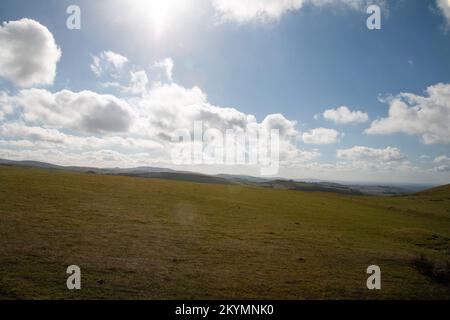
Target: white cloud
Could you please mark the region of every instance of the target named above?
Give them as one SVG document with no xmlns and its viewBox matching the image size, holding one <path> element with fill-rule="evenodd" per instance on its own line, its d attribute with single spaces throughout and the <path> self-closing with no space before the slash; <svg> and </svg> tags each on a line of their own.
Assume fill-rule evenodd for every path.
<svg viewBox="0 0 450 320">
<path fill-rule="evenodd" d="M 383 149 L 372 148 L 363 146 L 356 146 L 352 148 L 337 150 L 337 157 L 345 162 L 337 165 L 343 168 L 351 169 L 384 171 L 401 170 L 412 170 L 414 169 L 409 162 L 406 155 L 401 152 L 398 148 L 390 147 Z"/>
<path fill-rule="evenodd" d="M 349 160 L 367 160 L 385 162 L 395 162 L 402 161 L 406 159 L 406 157 L 398 148 L 388 147 L 384 149 L 379 149 L 367 147 L 360 146 L 356 146 L 349 149 L 341 149 L 337 151 L 337 156 L 342 159 Z"/>
<path fill-rule="evenodd" d="M 125 102 L 111 95 L 102 95 L 89 91 L 82 91 L 77 93 L 67 90 L 63 90 L 59 92 L 55 93 L 40 89 L 29 89 L 21 91 L 14 101 L 17 105 L 23 109 L 23 118 L 27 123 L 52 128 L 62 128 L 75 130 L 85 133 L 101 134 L 128 131 L 133 121 L 133 112 L 130 106 Z"/>
<path fill-rule="evenodd" d="M 280 158 L 280 164 L 285 167 L 302 167 L 310 163 L 315 160 L 321 156 L 321 154 L 318 149 L 308 150 L 301 150 L 296 148 L 295 146 L 290 144 L 291 145 L 285 145 L 281 147 Z"/>
<path fill-rule="evenodd" d="M 27 149 L 18 149 L 0 148 L 0 158 L 14 160 L 32 160 L 45 162 L 59 165 L 80 166 L 106 168 L 116 167 L 129 168 L 133 167 L 153 165 L 157 166 L 162 165 L 159 159 L 155 157 L 155 153 L 133 153 L 125 154 L 115 150 L 103 149 L 93 150 L 80 152 L 79 150 L 71 150 L 51 148 Z M 0 141 L 0 147 L 4 143 Z M 23 146 L 29 146 L 25 142 Z"/>
<path fill-rule="evenodd" d="M 38 89 L 23 90 L 13 97 L 5 93 L 0 96 L 0 105 L 9 105 L 17 116 L 0 123 L 0 158 L 40 160 L 59 164 L 106 167 L 129 167 L 150 165 L 165 166 L 173 166 L 171 152 L 175 146 L 170 137 L 178 129 L 192 129 L 195 121 L 203 121 L 204 129 L 215 128 L 224 133 L 228 128 L 240 132 L 269 131 L 277 128 L 280 133 L 280 167 L 291 170 L 291 178 L 303 171 L 314 178 L 335 177 L 345 172 L 362 179 L 358 172 L 371 172 L 377 178 L 377 170 L 396 169 L 404 169 L 405 176 L 411 168 L 405 156 L 396 156 L 398 149 L 393 148 L 381 149 L 368 149 L 381 151 L 365 151 L 366 156 L 356 156 L 355 148 L 352 156 L 349 151 L 341 150 L 339 159 L 343 162 L 332 164 L 314 163 L 321 155 L 318 149 L 306 150 L 298 149 L 296 141 L 297 137 L 311 143 L 324 144 L 338 141 L 343 136 L 335 130 L 320 128 L 312 130 L 301 135 L 297 129 L 297 123 L 280 114 L 270 114 L 258 122 L 255 116 L 240 111 L 234 108 L 215 106 L 210 103 L 206 94 L 199 87 L 187 88 L 173 82 L 167 83 L 157 81 L 149 83 L 144 74 L 136 70 L 135 81 L 130 81 L 128 88 L 139 88 L 121 99 L 108 95 L 102 95 L 91 91 L 73 92 L 66 90 L 54 93 Z M 210 170 L 234 172 L 241 170 L 245 173 L 254 170 L 250 167 L 222 166 L 210 169 L 203 167 L 187 167 L 183 170 L 198 170 L 204 172 Z M 391 156 L 379 156 L 390 151 Z M 393 178 L 392 173 L 386 173 L 386 177 Z"/>
<path fill-rule="evenodd" d="M 40 127 L 27 126 L 22 123 L 12 122 L 14 123 L 6 123 L 0 126 L 0 132 L 3 137 L 9 137 L 22 139 L 36 141 L 41 141 L 55 143 L 63 143 L 67 141 L 67 136 L 59 131 L 54 129 L 48 129 Z"/>
<path fill-rule="evenodd" d="M 119 77 L 123 69 L 128 62 L 128 58 L 112 51 L 109 50 L 101 52 L 99 56 L 92 55 L 93 61 L 90 67 L 97 77 L 100 77 L 106 74 L 108 74 L 114 77 Z"/>
<path fill-rule="evenodd" d="M 0 26 L 0 76 L 5 78 L 12 82 L 19 87 L 30 87 L 36 85 L 52 85 L 56 74 L 56 66 L 61 56 L 61 52 L 55 42 L 53 35 L 47 28 L 36 21 L 24 18 L 20 20 L 7 22 Z"/>
<path fill-rule="evenodd" d="M 7 115 L 13 112 L 13 108 L 11 104 L 11 100 L 7 92 L 1 91 L 0 92 L 0 121 L 4 120 L 6 116 Z"/>
<path fill-rule="evenodd" d="M 298 11 L 306 5 L 311 5 L 321 7 L 330 7 L 343 6 L 355 9 L 361 9 L 369 3 L 382 3 L 385 1 L 353 0 L 244 0 L 212 0 L 213 6 L 223 20 L 231 20 L 239 22 L 259 21 L 264 22 L 278 20 L 284 14 L 291 11 Z"/>
<path fill-rule="evenodd" d="M 254 116 L 245 114 L 233 108 L 225 108 L 211 105 L 207 100 L 206 94 L 198 87 L 188 88 L 173 83 L 169 84 L 155 83 L 144 95 L 130 99 L 130 104 L 133 105 L 138 113 L 139 121 L 135 127 L 137 131 L 169 139 L 173 132 L 179 129 L 192 131 L 191 130 L 195 121 L 202 121 L 205 128 L 214 128 L 223 132 L 227 129 L 231 129 L 243 131 L 257 124 L 256 120 Z"/>
<path fill-rule="evenodd" d="M 271 130 L 278 130 L 281 137 L 295 138 L 298 134 L 298 131 L 296 130 L 297 122 L 286 119 L 282 114 L 273 114 L 266 117 L 261 124 L 264 129 L 268 132 Z"/>
<path fill-rule="evenodd" d="M 143 139 L 131 137 L 115 136 L 104 136 L 100 137 L 90 136 L 78 136 L 64 133 L 56 129 L 51 129 L 35 126 L 31 126 L 21 122 L 11 122 L 0 125 L 0 135 L 4 138 L 10 139 L 1 143 L 12 147 L 17 146 L 21 147 L 26 145 L 41 148 L 56 148 L 59 150 L 71 151 L 78 150 L 87 150 L 110 149 L 119 148 L 123 151 L 130 152 L 141 152 L 158 151 L 165 150 L 162 144 L 151 139 Z"/>
<path fill-rule="evenodd" d="M 134 95 L 138 95 L 146 93 L 148 88 L 149 83 L 149 79 L 147 75 L 146 71 L 142 70 L 133 71 L 133 70 L 129 72 L 129 78 L 128 83 L 124 85 L 117 81 L 113 81 L 101 82 L 100 85 L 105 88 L 111 88 L 119 90 L 122 93 Z"/>
<path fill-rule="evenodd" d="M 144 70 L 140 70 L 138 71 L 131 71 L 130 74 L 130 82 L 128 88 L 125 88 L 125 91 L 137 94 L 146 92 L 147 86 L 149 82 L 146 72 Z"/>
<path fill-rule="evenodd" d="M 435 166 L 435 171 L 440 172 L 450 172 L 450 157 L 448 156 L 442 155 L 444 156 L 440 156 L 434 159 L 433 163 Z"/>
<path fill-rule="evenodd" d="M 230 20 L 235 20 L 241 22 L 245 22 L 253 20 L 277 20 L 286 12 L 300 9 L 304 5 L 304 0 L 269 0 L 265 1 L 257 0 L 249 0 L 245 1 L 237 0 L 213 0 L 213 5 L 223 19 Z"/>
<path fill-rule="evenodd" d="M 450 157 L 443 155 L 444 156 L 440 156 L 434 159 L 433 163 L 435 164 L 450 163 Z"/>
<path fill-rule="evenodd" d="M 342 135 L 337 131 L 333 129 L 321 128 L 316 128 L 302 134 L 302 138 L 303 142 L 307 144 L 322 145 L 331 144 L 339 142 L 340 138 Z"/>
<path fill-rule="evenodd" d="M 165 77 L 166 77 L 169 82 L 173 82 L 173 75 L 174 61 L 170 58 L 165 58 L 164 60 L 158 61 L 153 64 L 153 68 L 158 68 L 163 69 Z"/>
<path fill-rule="evenodd" d="M 326 110 L 323 114 L 324 119 L 339 124 L 366 123 L 369 119 L 368 114 L 360 111 L 353 111 L 349 110 L 349 108 L 345 106 L 338 107 L 340 108 Z"/>
<path fill-rule="evenodd" d="M 436 2 L 438 9 L 439 9 L 446 20 L 447 27 L 449 27 L 450 25 L 450 1 L 448 0 L 436 0 Z"/>
<path fill-rule="evenodd" d="M 45 149 L 62 150 L 71 156 L 55 160 L 83 162 L 81 158 L 89 152 L 104 150 L 120 153 L 127 157 L 135 156 L 139 153 L 146 153 L 149 158 L 147 164 L 156 159 L 166 164 L 172 164 L 171 151 L 176 145 L 170 140 L 177 129 L 185 129 L 192 132 L 194 123 L 199 121 L 203 123 L 204 129 L 213 128 L 225 133 L 229 128 L 237 132 L 259 132 L 279 129 L 281 150 L 280 160 L 287 165 L 302 163 L 320 156 L 317 150 L 299 150 L 295 144 L 295 139 L 298 134 L 295 121 L 290 120 L 279 114 L 268 115 L 259 123 L 252 114 L 246 114 L 234 108 L 221 107 L 210 104 L 205 93 L 199 87 L 187 88 L 172 82 L 166 83 L 157 81 L 150 84 L 144 71 L 131 72 L 131 80 L 127 86 L 115 85 L 124 93 L 131 95 L 120 99 L 110 95 L 103 95 L 90 91 L 74 92 L 67 90 L 54 93 L 40 89 L 23 90 L 13 97 L 7 96 L 6 103 L 13 105 L 19 116 L 18 120 L 0 125 L 0 136 L 9 140 L 0 140 L 0 148 L 7 149 L 7 154 L 16 158 L 31 155 L 33 150 L 39 155 L 46 154 Z M 145 165 L 145 159 L 140 157 L 129 161 L 128 165 L 137 164 Z M 110 157 L 118 160 L 117 165 L 123 166 L 122 157 Z M 25 149 L 20 152 L 15 149 Z"/>
<path fill-rule="evenodd" d="M 131 103 L 139 112 L 139 122 L 134 128 L 135 132 L 151 137 L 155 137 L 167 143 L 171 140 L 172 134 L 178 130 L 186 130 L 192 134 L 194 123 L 201 122 L 204 130 L 211 128 L 219 130 L 223 135 L 228 130 L 232 130 L 236 133 L 246 133 L 251 134 L 269 132 L 274 129 L 279 131 L 280 137 L 280 162 L 286 165 L 291 165 L 319 155 L 316 151 L 299 151 L 295 144 L 295 139 L 298 133 L 296 129 L 296 122 L 288 119 L 279 113 L 266 116 L 262 122 L 258 123 L 255 116 L 241 112 L 234 108 L 228 108 L 211 105 L 200 88 L 196 87 L 189 89 L 173 83 L 169 84 L 155 83 L 147 93 L 140 97 L 133 99 Z"/>
<path fill-rule="evenodd" d="M 390 108 L 388 117 L 372 122 L 371 127 L 365 131 L 368 134 L 387 134 L 402 133 L 420 136 L 425 144 L 446 144 L 450 143 L 450 84 L 437 84 L 428 88 L 427 91 L 428 96 L 421 96 L 409 93 L 402 93 L 395 97 L 389 99 Z"/>
</svg>

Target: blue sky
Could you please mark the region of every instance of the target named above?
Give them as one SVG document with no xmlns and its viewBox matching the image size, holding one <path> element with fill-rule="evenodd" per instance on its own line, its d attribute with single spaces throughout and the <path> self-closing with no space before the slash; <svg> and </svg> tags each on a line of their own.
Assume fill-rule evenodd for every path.
<svg viewBox="0 0 450 320">
<path fill-rule="evenodd" d="M 220 0 L 187 0 L 182 8 L 177 0 L 169 7 L 161 1 L 145 6 L 145 1 L 43 1 L 3 0 L 0 6 L 0 18 L 2 22 L 31 19 L 48 28 L 62 54 L 56 63 L 56 75 L 51 83 L 22 86 L 4 72 L 0 78 L 0 90 L 8 93 L 4 105 L 11 105 L 15 112 L 4 113 L 0 138 L 10 143 L 0 147 L 0 157 L 48 159 L 69 164 L 86 164 L 86 154 L 99 166 L 125 165 L 130 156 L 136 165 L 171 163 L 163 160 L 160 151 L 137 150 L 127 151 L 121 146 L 106 144 L 89 150 L 76 146 L 51 145 L 51 138 L 40 146 L 24 147 L 10 141 L 36 141 L 36 135 L 21 136 L 5 124 L 44 129 L 52 133 L 56 131 L 75 137 L 105 139 L 115 136 L 150 140 L 167 147 L 155 137 L 162 132 L 142 136 L 135 131 L 102 132 L 94 130 L 87 132 L 68 122 L 47 121 L 35 118 L 41 114 L 15 99 L 22 91 L 37 88 L 55 95 L 65 89 L 75 93 L 85 90 L 101 95 L 109 94 L 124 101 L 135 111 L 137 105 L 144 104 L 150 108 L 156 103 L 141 97 L 157 95 L 152 90 L 157 82 L 160 89 L 172 88 L 171 95 L 190 94 L 193 88 L 198 88 L 207 98 L 198 102 L 219 108 L 230 107 L 244 115 L 254 115 L 260 125 L 269 115 L 281 114 L 286 122 L 278 122 L 278 126 L 296 122 L 294 134 L 290 135 L 289 155 L 301 158 L 304 151 L 306 159 L 289 159 L 289 165 L 283 166 L 279 175 L 295 178 L 312 178 L 353 181 L 408 182 L 447 183 L 450 177 L 450 127 L 438 121 L 450 120 L 450 33 L 447 28 L 450 6 L 445 0 L 429 1 L 418 0 L 377 2 L 382 8 L 382 30 L 369 30 L 366 26 L 366 1 L 330 0 L 326 6 L 317 1 L 287 0 L 272 13 L 271 0 L 267 1 L 268 9 L 254 0 L 242 5 L 223 4 Z M 119 76 L 108 74 L 109 68 L 99 76 L 92 71 L 93 58 L 108 50 L 128 59 Z M 369 118 L 366 122 L 340 123 L 324 118 L 323 112 L 345 106 L 351 111 L 365 113 Z M 410 113 L 388 118 L 389 109 L 409 97 L 399 97 L 400 92 L 416 95 L 409 107 L 429 112 L 422 116 Z M 304 134 L 318 127 L 337 131 L 339 136 L 324 143 L 306 143 Z M 82 30 L 66 29 L 66 7 L 76 3 L 81 9 Z M 144 71 L 148 78 L 147 91 L 130 94 L 130 72 Z M 249 168 L 212 166 L 191 168 L 203 172 L 255 173 Z M 160 63 L 168 58 L 173 62 L 172 80 L 165 78 L 166 70 Z M 54 159 L 49 155 L 54 151 L 72 155 L 66 159 L 56 154 Z M 132 156 L 148 153 L 149 162 Z M 426 90 L 430 87 L 440 89 L 432 96 Z M 377 119 L 388 119 L 384 123 L 373 124 Z M 159 117 L 153 108 L 150 112 L 153 117 Z M 159 31 L 154 21 L 160 19 Z M 364 132 L 373 127 L 371 133 Z"/>
</svg>

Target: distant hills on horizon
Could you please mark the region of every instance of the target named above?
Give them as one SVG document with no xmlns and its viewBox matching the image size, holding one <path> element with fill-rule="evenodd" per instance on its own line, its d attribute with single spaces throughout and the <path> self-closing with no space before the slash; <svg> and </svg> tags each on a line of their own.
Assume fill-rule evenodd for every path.
<svg viewBox="0 0 450 320">
<path fill-rule="evenodd" d="M 354 195 L 382 195 L 386 196 L 399 195 L 419 192 L 438 186 L 436 185 L 395 185 L 373 184 L 341 183 L 306 179 L 308 180 L 296 180 L 280 178 L 265 178 L 242 175 L 223 174 L 211 175 L 187 171 L 179 171 L 167 168 L 157 167 L 114 168 L 80 167 L 82 166 L 62 166 L 49 163 L 29 160 L 20 161 L 0 159 L 0 165 L 21 166 L 38 168 L 52 170 L 60 170 L 94 174 L 114 175 L 169 180 L 204 183 L 221 184 L 240 185 L 278 189 L 295 190 L 310 192 L 327 192 Z"/>
</svg>

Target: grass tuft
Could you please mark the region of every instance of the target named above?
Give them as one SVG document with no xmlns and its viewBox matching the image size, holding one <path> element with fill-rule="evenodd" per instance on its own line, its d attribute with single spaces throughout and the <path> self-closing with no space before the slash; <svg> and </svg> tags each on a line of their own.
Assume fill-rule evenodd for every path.
<svg viewBox="0 0 450 320">
<path fill-rule="evenodd" d="M 446 284 L 450 283 L 450 261 L 434 261 L 427 257 L 423 254 L 422 254 L 412 259 L 412 265 L 422 274 L 430 278 L 437 283 Z"/>
</svg>

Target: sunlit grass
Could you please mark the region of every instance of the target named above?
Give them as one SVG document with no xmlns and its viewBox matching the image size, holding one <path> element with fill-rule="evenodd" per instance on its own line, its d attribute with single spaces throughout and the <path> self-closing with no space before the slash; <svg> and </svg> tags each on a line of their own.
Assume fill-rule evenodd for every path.
<svg viewBox="0 0 450 320">
<path fill-rule="evenodd" d="M 122 298 L 126 299 L 251 298 L 299 299 L 344 298 L 450 298 L 450 288 L 419 272 L 413 265 L 414 258 L 422 253 L 431 259 L 444 261 L 450 257 L 450 192 L 448 188 L 431 194 L 390 198 L 364 197 L 221 185 L 213 185 L 123 177 L 117 177 L 9 167 L 0 167 L 0 298 Z M 74 292 L 66 289 L 66 267 L 73 264 L 80 265 L 82 272 L 82 290 Z M 366 290 L 366 268 L 373 263 L 382 268 L 382 291 Z"/>
</svg>

